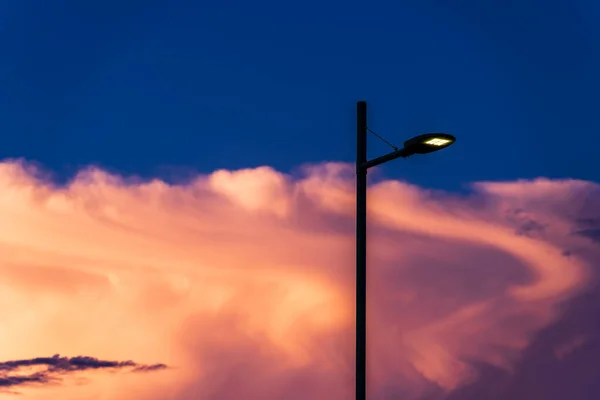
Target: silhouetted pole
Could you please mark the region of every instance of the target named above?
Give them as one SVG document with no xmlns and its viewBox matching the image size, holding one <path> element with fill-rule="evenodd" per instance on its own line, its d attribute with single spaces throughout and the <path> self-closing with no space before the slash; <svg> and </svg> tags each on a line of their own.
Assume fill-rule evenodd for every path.
<svg viewBox="0 0 600 400">
<path fill-rule="evenodd" d="M 356 394 L 356 400 L 366 400 L 366 249 L 367 171 L 365 164 L 367 160 L 367 118 L 366 113 L 367 107 L 366 102 L 360 100 L 357 104 L 357 145 L 356 168 L 357 179 L 356 190 L 356 301 Z"/>
</svg>

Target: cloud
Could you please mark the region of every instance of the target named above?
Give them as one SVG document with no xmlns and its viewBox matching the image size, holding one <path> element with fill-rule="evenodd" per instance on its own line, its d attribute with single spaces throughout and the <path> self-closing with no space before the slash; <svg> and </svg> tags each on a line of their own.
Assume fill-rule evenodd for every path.
<svg viewBox="0 0 600 400">
<path fill-rule="evenodd" d="M 304 167 L 299 175 L 285 175 L 267 167 L 200 175 L 176 184 L 111 175 L 97 168 L 82 170 L 68 185 L 54 185 L 45 172 L 24 162 L 8 161 L 0 164 L 0 286 L 0 343 L 12 344 L 0 349 L 1 358 L 26 360 L 54 350 L 66 354 L 92 354 L 106 360 L 135 359 L 137 371 L 156 369 L 156 359 L 171 367 L 156 374 L 94 375 L 89 367 L 82 372 L 87 380 L 22 389 L 31 398 L 176 400 L 353 398 L 354 188 L 351 165 L 332 163 Z M 369 391 L 372 399 L 405 398 L 411 400 L 472 399 L 482 382 L 503 382 L 511 374 L 528 372 L 522 363 L 541 355 L 532 351 L 542 334 L 574 313 L 568 306 L 596 288 L 595 266 L 600 258 L 598 244 L 586 232 L 600 216 L 600 188 L 592 182 L 541 180 L 474 184 L 469 195 L 456 195 L 389 180 L 371 184 L 369 195 Z M 579 324 L 582 328 L 538 345 L 557 363 L 568 362 L 600 332 Z"/>
<path fill-rule="evenodd" d="M 108 361 L 86 356 L 80 356 L 69 358 L 57 354 L 51 357 L 40 357 L 29 359 L 15 360 L 0 362 L 0 388 L 12 388 L 23 385 L 36 384 L 56 383 L 60 381 L 60 376 L 65 374 L 89 370 L 110 369 L 127 369 L 134 372 L 147 372 L 161 370 L 167 367 L 163 364 L 139 365 L 132 361 Z M 27 372 L 36 367 L 44 367 L 43 371 Z"/>
</svg>

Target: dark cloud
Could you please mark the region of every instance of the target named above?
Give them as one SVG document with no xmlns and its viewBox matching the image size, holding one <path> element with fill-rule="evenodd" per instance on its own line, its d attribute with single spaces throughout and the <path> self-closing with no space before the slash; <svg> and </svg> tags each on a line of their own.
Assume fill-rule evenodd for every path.
<svg viewBox="0 0 600 400">
<path fill-rule="evenodd" d="M 547 226 L 536 221 L 531 219 L 526 219 L 522 224 L 517 230 L 517 234 L 526 236 L 530 236 L 534 237 L 541 233 L 543 233 Z"/>
<path fill-rule="evenodd" d="M 113 370 L 117 369 L 122 370 L 126 369 L 130 372 L 148 372 L 155 371 L 167 368 L 166 364 L 154 364 L 148 365 L 136 363 L 130 360 L 124 361 L 109 361 L 87 356 L 64 357 L 57 354 L 51 357 L 39 357 L 30 359 L 12 360 L 0 362 L 0 388 L 14 388 L 20 386 L 34 384 L 39 384 L 60 383 L 60 375 L 89 370 L 97 370 L 102 369 Z M 44 370 L 33 372 L 27 374 L 27 368 L 33 368 L 40 367 Z"/>
<path fill-rule="evenodd" d="M 600 244 L 600 228 L 595 228 L 597 229 L 586 229 L 575 232 L 576 235 L 578 235 L 586 237 L 590 239 L 595 242 Z"/>
<path fill-rule="evenodd" d="M 53 379 L 50 377 L 46 375 L 48 374 L 38 372 L 30 375 L 11 376 L 9 375 L 0 376 L 0 387 L 11 387 L 31 383 L 48 383 Z"/>
<path fill-rule="evenodd" d="M 600 244 L 600 218 L 596 217 L 587 217 L 583 218 L 579 218 L 575 220 L 576 228 L 572 233 L 574 235 L 583 237 L 587 238 L 596 243 Z M 598 210 L 592 213 L 597 214 Z"/>
</svg>

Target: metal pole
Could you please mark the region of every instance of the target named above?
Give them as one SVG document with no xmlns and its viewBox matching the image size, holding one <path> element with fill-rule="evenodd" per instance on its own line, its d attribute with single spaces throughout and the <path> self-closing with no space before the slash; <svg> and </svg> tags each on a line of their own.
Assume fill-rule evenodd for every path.
<svg viewBox="0 0 600 400">
<path fill-rule="evenodd" d="M 357 146 L 356 169 L 357 178 L 356 211 L 356 400 L 366 400 L 366 237 L 367 185 L 367 169 L 364 165 L 367 161 L 367 118 L 366 113 L 367 107 L 366 102 L 361 101 L 357 103 Z"/>
</svg>

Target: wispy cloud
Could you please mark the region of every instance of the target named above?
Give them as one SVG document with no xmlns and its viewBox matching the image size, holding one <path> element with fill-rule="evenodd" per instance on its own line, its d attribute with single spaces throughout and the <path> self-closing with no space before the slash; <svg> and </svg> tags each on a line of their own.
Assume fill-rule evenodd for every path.
<svg viewBox="0 0 600 400">
<path fill-rule="evenodd" d="M 51 350 L 71 354 L 93 354 L 108 360 L 138 359 L 140 364 L 96 368 L 138 371 L 161 369 L 156 360 L 174 367 L 153 375 L 128 374 L 127 379 L 95 376 L 85 385 L 47 385 L 27 393 L 32 398 L 179 399 L 349 399 L 353 392 L 353 336 L 354 228 L 353 175 L 350 165 L 332 163 L 306 167 L 300 177 L 287 176 L 267 167 L 237 171 L 217 171 L 174 186 L 159 180 L 144 181 L 111 175 L 98 169 L 84 170 L 66 186 L 55 186 L 30 166 L 16 162 L 0 163 L 0 329 L 2 359 L 30 360 Z M 576 233 L 595 228 L 585 222 L 600 218 L 599 186 L 591 182 L 542 180 L 475 184 L 469 196 L 427 190 L 399 181 L 384 181 L 371 185 L 369 196 L 369 384 L 372 399 L 402 398 L 416 400 L 456 396 L 492 375 L 519 371 L 540 333 L 565 319 L 565 306 L 595 287 L 599 248 L 591 236 Z M 58 372 L 90 370 L 94 359 L 70 358 Z M 571 332 L 547 345 L 553 361 L 555 349 L 586 332 Z M 47 371 L 58 367 L 45 363 Z"/>
<path fill-rule="evenodd" d="M 14 387 L 32 384 L 53 383 L 59 382 L 62 375 L 89 370 L 127 370 L 133 372 L 145 372 L 156 371 L 167 367 L 163 364 L 139 365 L 132 361 L 108 361 L 86 356 L 68 357 L 61 357 L 57 354 L 51 357 L 39 357 L 35 358 L 0 362 L 0 387 L 13 389 Z M 34 372 L 26 372 L 37 367 L 43 367 L 43 370 Z"/>
</svg>

